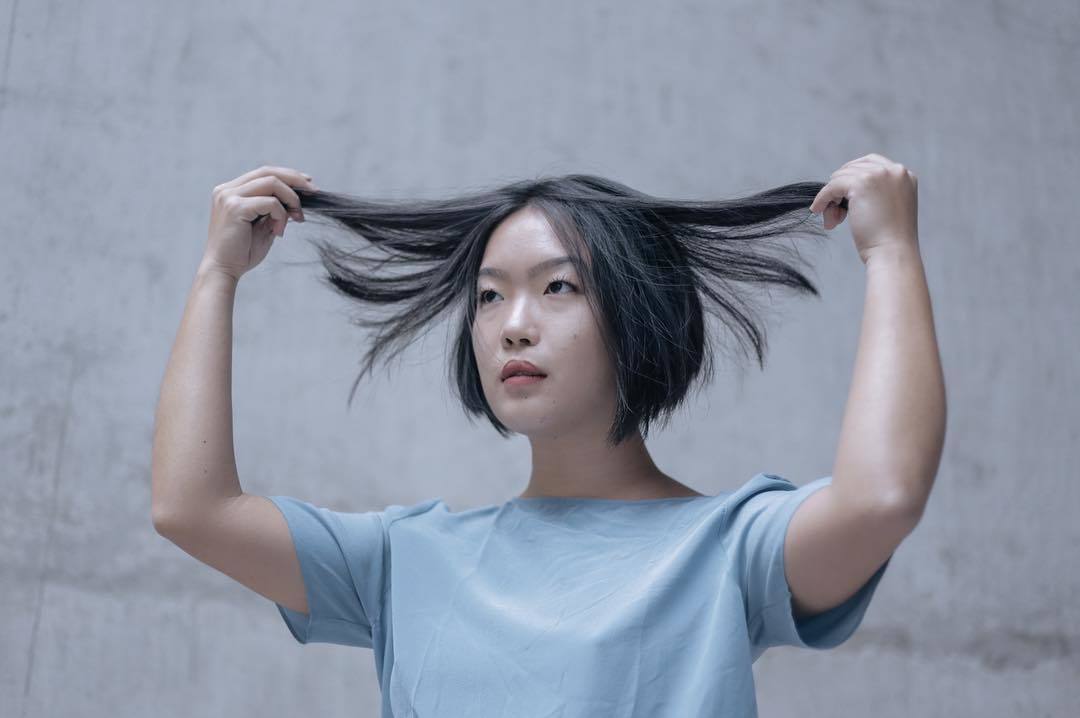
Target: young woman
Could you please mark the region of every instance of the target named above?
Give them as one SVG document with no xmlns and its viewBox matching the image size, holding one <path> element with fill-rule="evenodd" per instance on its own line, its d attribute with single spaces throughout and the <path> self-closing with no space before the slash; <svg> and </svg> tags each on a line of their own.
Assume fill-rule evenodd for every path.
<svg viewBox="0 0 1080 718">
<path fill-rule="evenodd" d="M 751 665 L 770 645 L 834 648 L 855 632 L 896 548 L 917 523 L 930 493 L 944 439 L 945 395 L 917 236 L 915 176 L 901 165 L 873 153 L 845 164 L 825 183 L 795 183 L 736 200 L 691 202 L 654 198 L 602 177 L 578 175 L 523 181 L 446 200 L 374 202 L 319 190 L 308 176 L 288 168 L 262 167 L 214 188 L 209 237 L 164 379 L 156 420 L 153 456 L 153 516 L 156 529 L 188 553 L 274 601 L 296 640 L 373 648 L 382 694 L 382 716 L 704 716 L 757 714 Z M 361 304 L 393 306 L 398 312 L 376 322 L 362 314 L 356 322 L 378 330 L 357 383 L 383 352 L 397 350 L 444 312 L 459 311 L 448 371 L 467 417 L 485 416 L 499 435 L 524 434 L 531 445 L 532 469 L 524 492 L 500 504 L 454 512 L 439 498 L 360 513 L 334 511 L 292 497 L 245 494 L 236 472 L 231 433 L 231 315 L 238 280 L 261 261 L 290 218 L 303 222 L 309 212 L 358 239 L 357 251 L 318 245 L 330 286 Z M 833 473 L 798 487 L 776 474 L 758 473 L 733 491 L 704 496 L 657 468 L 644 443 L 651 422 L 669 418 L 696 379 L 712 374 L 704 313 L 708 302 L 763 369 L 766 338 L 735 284 L 777 285 L 816 295 L 815 286 L 783 258 L 778 240 L 799 234 L 821 238 L 809 214 L 823 213 L 825 230 L 847 219 L 868 278 L 862 333 Z"/>
</svg>

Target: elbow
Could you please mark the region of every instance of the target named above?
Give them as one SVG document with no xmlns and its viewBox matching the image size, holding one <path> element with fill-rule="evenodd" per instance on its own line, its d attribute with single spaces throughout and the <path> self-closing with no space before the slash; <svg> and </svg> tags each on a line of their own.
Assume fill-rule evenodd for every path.
<svg viewBox="0 0 1080 718">
<path fill-rule="evenodd" d="M 154 530 L 160 535 L 167 537 L 174 531 L 177 523 L 176 513 L 169 508 L 161 504 L 154 504 L 151 509 L 151 517 Z"/>
<path fill-rule="evenodd" d="M 896 489 L 884 503 L 884 513 L 888 516 L 902 522 L 912 530 L 920 522 L 926 506 L 926 497 L 915 492 L 904 489 Z"/>
</svg>

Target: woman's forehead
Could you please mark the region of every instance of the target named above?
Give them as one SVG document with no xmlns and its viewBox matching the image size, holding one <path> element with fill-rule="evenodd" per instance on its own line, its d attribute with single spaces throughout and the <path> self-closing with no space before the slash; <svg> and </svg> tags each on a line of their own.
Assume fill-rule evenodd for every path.
<svg viewBox="0 0 1080 718">
<path fill-rule="evenodd" d="M 577 269 L 584 273 L 589 260 L 589 250 L 582 245 L 578 250 L 583 256 L 576 256 L 573 250 L 554 227 L 550 218 L 539 207 L 527 206 L 512 213 L 497 226 L 487 241 L 481 263 L 481 269 L 491 267 L 497 270 L 508 270 L 523 274 L 537 263 L 547 260 L 570 257 L 571 262 L 562 266 L 566 269 Z M 505 276 L 505 271 L 488 272 L 493 276 Z M 574 231 L 565 227 L 563 231 Z"/>
<path fill-rule="evenodd" d="M 485 255 L 496 252 L 506 252 L 513 253 L 531 248 L 544 249 L 554 247 L 561 247 L 561 242 L 545 215 L 536 208 L 526 207 L 515 212 L 502 221 L 493 232 L 487 244 Z"/>
</svg>

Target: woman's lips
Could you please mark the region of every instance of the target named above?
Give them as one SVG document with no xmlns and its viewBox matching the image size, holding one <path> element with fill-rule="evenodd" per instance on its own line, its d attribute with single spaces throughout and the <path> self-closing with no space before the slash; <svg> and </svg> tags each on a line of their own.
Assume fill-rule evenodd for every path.
<svg viewBox="0 0 1080 718">
<path fill-rule="evenodd" d="M 504 384 L 515 386 L 524 385 L 529 385 L 538 383 L 546 377 L 542 375 L 518 375 L 509 377 L 504 382 Z"/>
</svg>

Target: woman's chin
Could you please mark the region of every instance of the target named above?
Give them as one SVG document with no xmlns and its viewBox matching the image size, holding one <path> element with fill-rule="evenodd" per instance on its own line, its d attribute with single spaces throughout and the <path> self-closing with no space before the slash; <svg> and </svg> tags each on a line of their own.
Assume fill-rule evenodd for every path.
<svg viewBox="0 0 1080 718">
<path fill-rule="evenodd" d="M 514 409 L 504 409 L 497 413 L 500 422 L 509 429 L 518 434 L 534 438 L 548 437 L 551 430 L 559 424 L 550 414 L 531 411 L 519 407 Z"/>
</svg>

